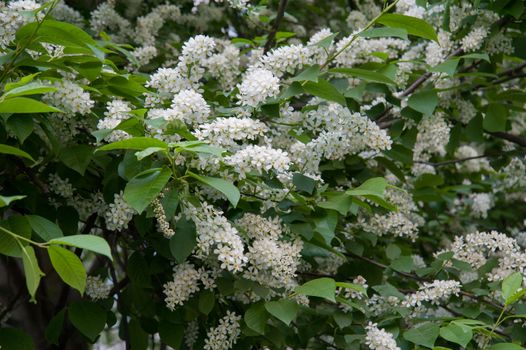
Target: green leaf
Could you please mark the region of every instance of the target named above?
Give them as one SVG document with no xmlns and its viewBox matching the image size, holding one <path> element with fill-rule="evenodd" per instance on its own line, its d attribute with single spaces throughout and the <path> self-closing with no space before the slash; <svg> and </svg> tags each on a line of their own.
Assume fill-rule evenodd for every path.
<svg viewBox="0 0 526 350">
<path fill-rule="evenodd" d="M 32 337 L 27 334 L 20 329 L 10 328 L 0 328 L 0 349 L 4 350 L 36 350 Z"/>
<path fill-rule="evenodd" d="M 107 313 L 102 307 L 93 302 L 83 301 L 73 302 L 68 308 L 68 317 L 74 327 L 80 331 L 84 335 L 93 341 L 96 339 L 105 326 Z"/>
<path fill-rule="evenodd" d="M 200 293 L 199 297 L 198 306 L 199 311 L 206 315 L 208 315 L 212 310 L 214 306 L 215 302 L 215 297 L 214 293 L 208 290 L 205 290 Z"/>
<path fill-rule="evenodd" d="M 162 151 L 166 151 L 166 149 L 158 147 L 149 147 L 142 151 L 136 152 L 135 155 L 139 161 L 155 153 Z"/>
<path fill-rule="evenodd" d="M 40 216 L 34 215 L 25 215 L 34 232 L 41 238 L 45 241 L 48 241 L 55 238 L 62 237 L 63 235 L 62 231 L 59 226 L 47 219 Z"/>
<path fill-rule="evenodd" d="M 124 198 L 129 205 L 140 213 L 153 201 L 163 189 L 169 180 L 172 174 L 171 170 L 165 167 L 166 168 L 161 168 L 151 169 L 140 173 L 130 180 L 127 184 L 124 191 Z"/>
<path fill-rule="evenodd" d="M 473 334 L 471 327 L 467 326 L 463 324 L 458 324 L 452 321 L 448 326 L 440 328 L 440 336 L 448 341 L 458 344 L 465 348 L 472 338 Z"/>
<path fill-rule="evenodd" d="M 334 193 L 325 193 L 327 196 L 327 200 L 318 204 L 318 206 L 322 208 L 335 210 L 344 216 L 348 214 L 352 204 L 352 200 L 351 196 L 345 193 L 341 192 L 336 192 Z"/>
<path fill-rule="evenodd" d="M 413 259 L 411 256 L 401 256 L 391 262 L 390 267 L 397 271 L 404 272 L 409 272 L 414 268 L 414 264 Z"/>
<path fill-rule="evenodd" d="M 320 74 L 320 66 L 316 64 L 314 65 L 309 67 L 296 76 L 290 79 L 290 81 L 311 81 L 315 83 L 319 82 L 318 81 L 318 78 Z"/>
<path fill-rule="evenodd" d="M 61 244 L 80 248 L 84 249 L 89 250 L 96 253 L 107 256 L 111 261 L 112 259 L 111 251 L 108 244 L 104 238 L 94 235 L 85 234 L 81 235 L 72 235 L 54 239 L 51 240 L 47 243 L 54 244 Z"/>
<path fill-rule="evenodd" d="M 448 60 L 428 69 L 432 72 L 439 72 L 449 74 L 447 75 L 452 76 L 455 74 L 460 58 L 453 58 Z"/>
<path fill-rule="evenodd" d="M 18 148 L 3 144 L 0 144 L 0 153 L 14 155 L 26 158 L 34 162 L 36 161 L 29 154 L 24 151 L 23 151 Z"/>
<path fill-rule="evenodd" d="M 86 169 L 91 161 L 93 153 L 93 148 L 87 145 L 76 145 L 62 149 L 59 157 L 62 162 L 68 167 L 74 170 L 80 174 L 84 175 Z"/>
<path fill-rule="evenodd" d="M 224 179 L 198 175 L 189 171 L 188 170 L 187 174 L 192 177 L 205 184 L 214 188 L 224 194 L 233 206 L 236 207 L 238 202 L 240 198 L 240 193 L 237 187 L 233 185 L 230 181 L 224 180 Z"/>
<path fill-rule="evenodd" d="M 38 41 L 65 46 L 73 46 L 89 48 L 91 46 L 95 47 L 96 43 L 92 37 L 77 26 L 69 23 L 47 19 L 40 24 L 37 22 L 32 22 L 19 29 L 16 35 L 18 41 L 24 40 L 30 37 L 38 28 Z"/>
<path fill-rule="evenodd" d="M 386 76 L 380 73 L 373 71 L 364 69 L 354 68 L 334 68 L 329 70 L 332 73 L 338 73 L 348 75 L 365 81 L 393 85 L 396 83 L 393 80 Z"/>
<path fill-rule="evenodd" d="M 385 13 L 377 20 L 377 22 L 386 26 L 396 28 L 401 28 L 406 30 L 408 34 L 414 35 L 420 37 L 427 39 L 432 40 L 438 43 L 438 37 L 435 31 L 432 26 L 425 21 L 421 19 L 414 17 L 402 15 L 401 14 Z"/>
<path fill-rule="evenodd" d="M 471 53 L 473 54 L 468 54 L 460 56 L 460 58 L 476 59 L 483 60 L 489 63 L 491 63 L 491 61 L 489 55 L 485 53 Z"/>
<path fill-rule="evenodd" d="M 295 319 L 300 308 L 298 304 L 293 301 L 286 299 L 282 299 L 277 301 L 269 301 L 265 303 L 265 308 L 270 314 L 283 322 L 288 326 L 289 326 L 291 322 Z"/>
<path fill-rule="evenodd" d="M 366 38 L 389 37 L 397 37 L 406 40 L 408 39 L 407 35 L 408 33 L 406 29 L 400 28 L 388 28 L 383 27 L 379 28 L 371 28 L 359 33 L 358 36 Z"/>
<path fill-rule="evenodd" d="M 86 271 L 81 261 L 77 255 L 67 249 L 57 246 L 52 245 L 48 247 L 48 253 L 53 267 L 64 282 L 80 292 L 82 294 L 84 293 L 86 282 Z"/>
<path fill-rule="evenodd" d="M 169 146 L 174 147 L 177 152 L 181 152 L 183 150 L 191 152 L 198 153 L 211 154 L 215 156 L 219 157 L 226 151 L 222 148 L 206 144 L 202 141 L 183 141 L 185 142 L 170 143 Z"/>
<path fill-rule="evenodd" d="M 334 38 L 340 33 L 334 33 L 332 34 L 331 34 L 317 42 L 312 45 L 312 46 L 316 46 L 328 49 L 332 44 L 334 40 Z"/>
<path fill-rule="evenodd" d="M 22 251 L 21 246 L 18 240 L 10 234 L 1 229 L 0 230 L 0 254 L 13 257 L 22 257 Z M 3 227 L 5 223 L 3 221 L 0 227 Z"/>
<path fill-rule="evenodd" d="M 319 79 L 317 83 L 311 81 L 307 81 L 303 86 L 304 91 L 309 94 L 319 97 L 326 100 L 336 102 L 346 107 L 346 102 L 345 98 L 332 84 L 327 81 L 323 79 Z"/>
<path fill-rule="evenodd" d="M 31 302 L 36 302 L 35 295 L 40 282 L 41 277 L 45 274 L 40 270 L 38 263 L 34 250 L 32 246 L 24 246 L 26 247 L 21 247 L 22 251 L 22 258 L 25 276 L 27 288 L 31 298 Z"/>
<path fill-rule="evenodd" d="M 326 299 L 330 301 L 335 302 L 336 282 L 331 278 L 327 278 L 323 277 L 325 278 L 320 278 L 309 281 L 304 284 L 300 286 L 296 287 L 295 292 L 302 295 L 320 297 Z"/>
<path fill-rule="evenodd" d="M 57 90 L 57 88 L 50 86 L 45 85 L 35 82 L 33 82 L 22 86 L 16 87 L 8 91 L 3 94 L 2 98 L 7 98 L 7 97 L 11 98 L 21 96 L 38 94 L 42 94 L 48 92 L 52 92 Z"/>
<path fill-rule="evenodd" d="M 425 115 L 432 115 L 435 109 L 438 104 L 438 98 L 437 93 L 433 90 L 425 90 L 427 91 L 422 91 L 414 94 L 409 97 L 408 102 L 408 106 L 415 110 L 424 114 Z"/>
<path fill-rule="evenodd" d="M 303 191 L 309 194 L 313 193 L 316 186 L 316 180 L 313 179 L 300 173 L 294 173 L 293 176 L 293 183 L 298 191 Z"/>
<path fill-rule="evenodd" d="M 502 295 L 506 305 L 508 305 L 515 293 L 522 287 L 523 279 L 522 274 L 518 272 L 514 272 L 503 280 L 501 289 Z"/>
<path fill-rule="evenodd" d="M 183 341 L 184 337 L 184 324 L 175 324 L 168 322 L 162 319 L 159 324 L 159 335 L 163 343 L 169 346 L 174 349 L 181 349 L 181 345 Z"/>
<path fill-rule="evenodd" d="M 506 124 L 508 116 L 508 109 L 504 105 L 496 103 L 490 103 L 487 107 L 485 116 L 483 120 L 483 126 L 485 130 L 492 132 L 506 131 Z"/>
<path fill-rule="evenodd" d="M 12 202 L 18 200 L 22 199 L 26 197 L 25 195 L 8 196 L 4 196 L 0 195 L 0 208 L 7 206 Z"/>
<path fill-rule="evenodd" d="M 499 344 L 495 344 L 487 348 L 486 350 L 525 350 L 525 348 L 517 344 L 511 343 L 497 343 Z"/>
<path fill-rule="evenodd" d="M 22 144 L 29 135 L 33 132 L 34 126 L 33 117 L 30 115 L 12 115 L 7 122 L 7 126 L 16 136 L 20 142 Z"/>
<path fill-rule="evenodd" d="M 38 113 L 57 112 L 61 112 L 60 110 L 54 107 L 48 105 L 39 101 L 30 98 L 22 97 L 15 97 L 11 98 L 8 98 L 0 102 L 0 113 L 9 113 L 13 114 L 28 113 Z"/>
<path fill-rule="evenodd" d="M 111 143 L 98 148 L 96 151 L 107 151 L 120 149 L 143 150 L 151 147 L 155 147 L 164 149 L 168 149 L 168 144 L 160 140 L 154 138 L 144 137 L 136 137 Z"/>
<path fill-rule="evenodd" d="M 367 290 L 362 285 L 354 283 L 342 282 L 336 282 L 336 287 L 344 288 L 345 289 L 349 289 L 362 294 L 365 296 L 367 296 Z"/>
<path fill-rule="evenodd" d="M 430 348 L 433 348 L 435 342 L 439 335 L 440 330 L 439 326 L 433 323 L 427 323 L 415 328 L 411 329 L 403 333 L 403 338 L 415 344 Z"/>
<path fill-rule="evenodd" d="M 389 184 L 385 179 L 380 177 L 375 177 L 377 178 L 372 178 L 367 180 L 357 188 L 351 189 L 346 191 L 346 194 L 353 196 L 359 196 L 370 195 L 379 197 L 383 199 L 385 190 L 389 185 Z"/>
<path fill-rule="evenodd" d="M 45 330 L 45 337 L 47 341 L 54 345 L 58 345 L 60 336 L 62 332 L 64 323 L 65 315 L 65 309 L 63 309 L 55 315 L 49 322 Z"/>
<path fill-rule="evenodd" d="M 258 304 L 254 304 L 245 312 L 244 319 L 248 327 L 259 334 L 264 334 L 267 321 L 269 317 L 268 313 L 266 312 L 264 304 L 260 303 L 256 303 Z"/>
<path fill-rule="evenodd" d="M 177 221 L 175 229 L 175 234 L 171 238 L 169 244 L 170 250 L 175 259 L 179 263 L 183 263 L 186 259 L 191 254 L 195 247 L 197 243 L 196 238 L 196 228 L 194 223 L 185 219 L 181 219 Z"/>
</svg>

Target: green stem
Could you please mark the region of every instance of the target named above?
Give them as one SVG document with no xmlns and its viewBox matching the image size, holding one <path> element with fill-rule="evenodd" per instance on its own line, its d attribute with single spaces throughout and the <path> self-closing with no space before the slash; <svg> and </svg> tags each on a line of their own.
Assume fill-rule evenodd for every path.
<svg viewBox="0 0 526 350">
<path fill-rule="evenodd" d="M 45 243 L 39 243 L 31 240 L 25 237 L 19 235 L 15 233 L 0 226 L 0 230 L 8 234 L 18 241 L 24 241 L 39 247 L 42 248 L 47 249 L 47 244 Z"/>
</svg>

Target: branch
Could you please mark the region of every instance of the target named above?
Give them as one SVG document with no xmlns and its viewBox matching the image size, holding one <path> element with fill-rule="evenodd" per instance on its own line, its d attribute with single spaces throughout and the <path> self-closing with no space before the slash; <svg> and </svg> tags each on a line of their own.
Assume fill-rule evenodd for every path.
<svg viewBox="0 0 526 350">
<path fill-rule="evenodd" d="M 486 133 L 490 134 L 490 135 L 498 138 L 503 139 L 516 144 L 522 147 L 526 148 L 526 138 L 516 135 L 504 132 L 487 132 L 486 130 Z"/>
<path fill-rule="evenodd" d="M 278 8 L 278 12 L 272 28 L 268 36 L 266 43 L 264 47 L 264 54 L 268 52 L 272 46 L 274 42 L 275 36 L 278 30 L 280 24 L 284 16 L 284 15 L 288 0 L 280 0 L 279 6 Z"/>
<path fill-rule="evenodd" d="M 429 165 L 434 167 L 438 167 L 452 164 L 459 163 L 471 160 L 483 158 L 493 157 L 496 155 L 478 155 L 480 156 L 475 156 L 458 159 L 449 160 L 440 162 L 419 161 L 417 160 L 413 163 L 417 163 Z"/>
</svg>

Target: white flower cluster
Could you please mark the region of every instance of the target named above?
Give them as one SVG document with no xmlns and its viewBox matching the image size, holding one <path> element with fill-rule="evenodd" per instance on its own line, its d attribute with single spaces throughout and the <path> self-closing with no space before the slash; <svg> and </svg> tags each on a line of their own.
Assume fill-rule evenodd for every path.
<svg viewBox="0 0 526 350">
<path fill-rule="evenodd" d="M 269 238 L 278 239 L 282 236 L 283 232 L 283 228 L 281 220 L 279 217 L 267 218 L 256 214 L 250 213 L 245 213 L 241 218 L 236 221 L 236 224 L 244 230 L 250 239 Z"/>
<path fill-rule="evenodd" d="M 397 57 L 399 52 L 406 49 L 410 41 L 399 39 L 390 38 L 368 39 L 359 37 L 349 46 L 347 46 L 353 38 L 353 34 L 340 40 L 336 45 L 336 52 L 343 50 L 341 54 L 336 57 L 335 61 L 338 66 L 347 67 L 351 67 L 370 62 L 379 62 L 383 61 L 372 53 L 377 52 L 381 52 L 387 54 L 389 58 L 393 59 Z"/>
<path fill-rule="evenodd" d="M 108 102 L 106 107 L 105 118 L 98 121 L 97 128 L 100 130 L 112 130 L 105 138 L 105 140 L 109 142 L 113 142 L 125 139 L 131 136 L 123 130 L 113 130 L 115 128 L 123 121 L 130 117 L 131 108 L 130 104 L 126 101 L 116 99 Z"/>
<path fill-rule="evenodd" d="M 60 109 L 64 113 L 69 115 L 77 113 L 83 115 L 90 113 L 94 105 L 94 101 L 90 98 L 90 94 L 74 82 L 67 79 L 63 79 L 56 82 L 52 85 L 58 89 L 56 91 L 47 93 L 43 96 L 43 99 L 50 104 Z"/>
<path fill-rule="evenodd" d="M 198 283 L 201 277 L 200 272 L 191 264 L 186 262 L 174 267 L 173 280 L 165 284 L 164 285 L 165 302 L 168 308 L 173 311 L 178 305 L 182 305 L 195 293 L 200 290 Z"/>
<path fill-rule="evenodd" d="M 387 332 L 383 329 L 379 329 L 376 323 L 369 322 L 366 328 L 367 332 L 365 338 L 365 344 L 372 350 L 400 350 L 395 341 L 392 334 Z"/>
<path fill-rule="evenodd" d="M 114 194 L 114 202 L 108 205 L 108 209 L 104 214 L 107 229 L 113 231 L 120 231 L 128 227 L 128 223 L 132 220 L 133 216 L 136 212 L 124 199 L 123 192 Z"/>
<path fill-rule="evenodd" d="M 426 282 L 420 287 L 418 291 L 406 296 L 402 303 L 403 306 L 412 308 L 421 306 L 423 302 L 428 302 L 432 304 L 437 305 L 448 300 L 451 296 L 455 295 L 458 296 L 461 290 L 461 286 L 460 282 L 453 280 L 436 280 L 432 282 Z"/>
<path fill-rule="evenodd" d="M 188 349 L 193 349 L 193 347 L 197 339 L 199 332 L 199 324 L 197 320 L 197 319 L 187 323 L 187 326 L 184 333 L 184 342 Z"/>
<path fill-rule="evenodd" d="M 256 107 L 267 99 L 278 95 L 279 91 L 279 80 L 271 71 L 260 68 L 256 68 L 247 72 L 244 76 L 242 82 L 238 86 L 239 92 L 238 96 L 239 102 L 242 106 Z"/>
<path fill-rule="evenodd" d="M 131 52 L 131 55 L 137 60 L 136 65 L 138 68 L 147 64 L 154 58 L 158 55 L 158 52 L 156 47 L 151 45 L 146 45 L 148 46 L 142 46 L 137 48 Z"/>
<path fill-rule="evenodd" d="M 102 300 L 108 298 L 111 291 L 111 286 L 103 281 L 100 276 L 88 276 L 86 280 L 86 285 L 85 292 L 91 299 L 96 300 Z"/>
<path fill-rule="evenodd" d="M 470 214 L 474 217 L 483 219 L 487 218 L 488 212 L 493 206 L 493 200 L 491 194 L 485 193 L 474 193 L 469 196 L 469 200 L 471 201 L 471 210 Z"/>
<path fill-rule="evenodd" d="M 151 203 L 156 220 L 160 231 L 163 233 L 164 237 L 170 239 L 176 232 L 171 228 L 166 216 L 166 214 L 162 204 L 159 198 L 155 198 Z M 162 193 L 160 197 L 162 198 Z"/>
<path fill-rule="evenodd" d="M 516 240 L 496 231 L 489 232 L 477 232 L 468 234 L 464 237 L 460 236 L 455 237 L 455 240 L 448 250 L 454 253 L 454 258 L 469 263 L 473 268 L 477 269 L 484 265 L 490 259 L 495 257 L 498 261 L 498 265 L 486 275 L 489 281 L 499 281 L 516 271 L 523 273 L 526 271 L 526 253 L 521 249 Z"/>
<path fill-rule="evenodd" d="M 29 0 L 19 0 L 6 3 L 0 3 L 0 49 L 4 49 L 15 39 L 15 35 L 18 28 L 32 20 L 32 18 L 28 16 L 24 16 L 23 11 L 30 11 L 38 9 L 41 5 L 35 1 Z"/>
<path fill-rule="evenodd" d="M 235 149 L 239 146 L 237 142 L 249 140 L 253 141 L 259 137 L 263 137 L 268 130 L 268 128 L 264 123 L 254 119 L 246 118 L 240 118 L 233 117 L 229 118 L 219 118 L 209 123 L 200 125 L 198 130 L 193 133 L 199 140 L 205 140 L 214 145 L 226 147 L 231 150 Z"/>
<path fill-rule="evenodd" d="M 207 337 L 205 341 L 204 350 L 227 350 L 232 348 L 237 341 L 237 339 L 241 333 L 241 329 L 240 324 L 241 317 L 232 312 L 228 311 L 227 310 L 227 314 L 219 321 L 219 325 L 217 327 L 209 329 L 207 333 Z"/>
<path fill-rule="evenodd" d="M 256 64 L 256 67 L 265 69 L 272 72 L 276 77 L 280 78 L 287 73 L 293 73 L 297 70 L 302 68 L 304 65 L 309 63 L 309 51 L 302 45 L 292 45 L 290 46 L 283 46 L 272 50 L 260 58 L 259 64 Z"/>
<path fill-rule="evenodd" d="M 163 26 L 167 20 L 171 19 L 174 20 L 179 19 L 181 14 L 178 6 L 166 3 L 156 6 L 151 12 L 137 19 L 136 28 L 134 38 L 137 42 L 146 45 L 154 45 L 156 37 L 159 31 Z"/>
<path fill-rule="evenodd" d="M 176 68 L 159 68 L 157 72 L 150 76 L 147 86 L 157 89 L 160 94 L 167 96 L 171 96 L 183 90 L 191 89 L 195 90 L 199 90 L 199 83 L 205 72 L 203 66 L 212 53 L 216 45 L 214 40 L 208 36 L 198 35 L 189 39 L 183 46 Z"/>
<path fill-rule="evenodd" d="M 112 39 L 118 42 L 124 42 L 127 38 L 131 37 L 133 33 L 130 22 L 119 14 L 115 9 L 116 0 L 112 0 L 101 3 L 95 10 L 91 12 L 90 21 L 90 26 L 93 32 L 98 33 L 104 32 L 113 34 Z"/>
<path fill-rule="evenodd" d="M 67 198 L 71 198 L 74 194 L 74 190 L 71 184 L 68 179 L 62 179 L 57 173 L 53 173 L 49 175 L 49 180 L 48 185 L 50 191 L 62 197 Z"/>
<path fill-rule="evenodd" d="M 427 161 L 432 155 L 437 154 L 441 156 L 446 154 L 445 146 L 449 142 L 450 132 L 450 127 L 442 115 L 436 114 L 432 116 L 424 116 L 417 127 L 418 132 L 416 142 L 413 151 L 414 152 L 413 159 L 421 161 Z"/>
<path fill-rule="evenodd" d="M 273 171 L 279 175 L 288 171 L 291 163 L 287 153 L 279 149 L 274 149 L 270 147 L 266 146 L 248 145 L 248 146 L 238 151 L 233 155 L 225 158 L 225 163 L 233 167 L 235 171 L 239 174 L 241 178 L 245 178 L 247 173 L 253 171 L 261 175 L 264 172 L 268 172 Z"/>
<path fill-rule="evenodd" d="M 456 164 L 457 169 L 462 172 L 479 172 L 485 170 L 490 170 L 491 167 L 487 159 L 483 158 L 479 158 L 475 159 L 472 159 L 457 163 Z M 461 159 L 480 156 L 479 152 L 474 148 L 468 145 L 461 145 L 455 152 L 455 156 L 457 159 Z"/>
<path fill-rule="evenodd" d="M 222 212 L 204 202 L 199 209 L 190 205 L 186 208 L 186 216 L 192 219 L 196 225 L 197 235 L 197 250 L 196 255 L 201 258 L 204 258 L 214 254 L 220 263 L 220 267 L 229 271 L 240 272 L 247 261 L 247 257 L 244 254 L 244 246 L 238 232 L 222 214 Z"/>
<path fill-rule="evenodd" d="M 172 101 L 170 113 L 169 115 L 171 120 L 176 119 L 183 121 L 189 125 L 197 125 L 206 122 L 206 121 L 210 114 L 210 108 L 201 94 L 189 89 L 181 91 L 175 95 Z"/>
</svg>

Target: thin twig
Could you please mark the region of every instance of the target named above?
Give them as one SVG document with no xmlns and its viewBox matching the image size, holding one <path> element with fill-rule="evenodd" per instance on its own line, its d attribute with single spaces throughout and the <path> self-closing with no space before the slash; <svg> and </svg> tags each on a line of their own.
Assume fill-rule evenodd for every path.
<svg viewBox="0 0 526 350">
<path fill-rule="evenodd" d="M 264 47 L 264 53 L 267 53 L 273 45 L 275 40 L 275 36 L 279 28 L 281 22 L 284 16 L 285 11 L 288 1 L 289 0 L 280 0 L 280 2 L 278 8 L 278 12 L 275 20 L 271 30 L 268 35 L 267 40 Z"/>
</svg>

